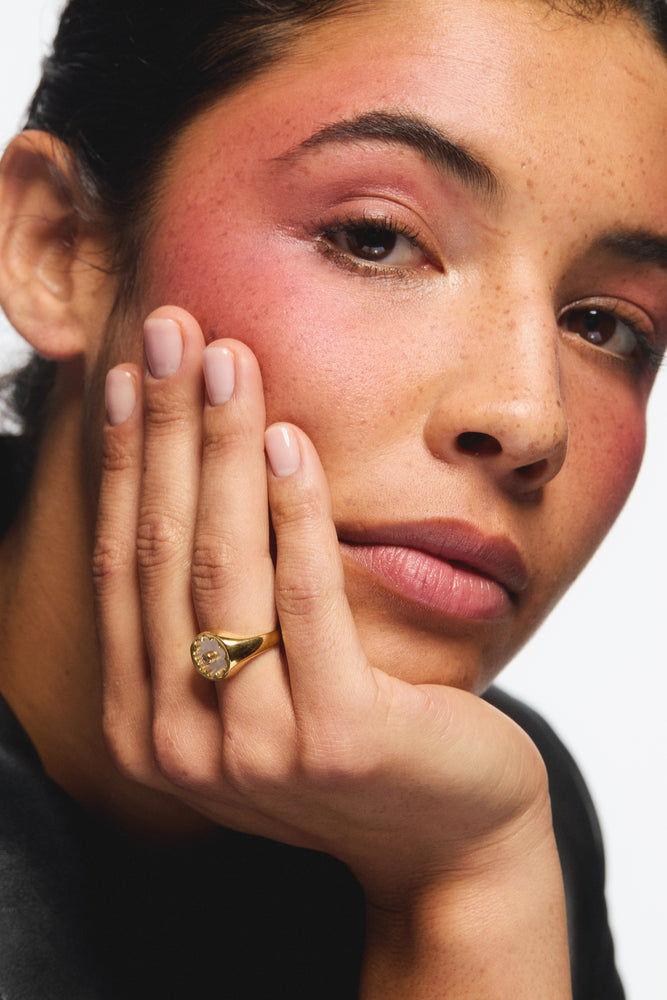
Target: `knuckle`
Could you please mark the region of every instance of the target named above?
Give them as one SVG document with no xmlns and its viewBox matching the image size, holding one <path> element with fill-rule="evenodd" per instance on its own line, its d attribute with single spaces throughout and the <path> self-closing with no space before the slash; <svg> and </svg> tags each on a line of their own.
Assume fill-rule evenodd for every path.
<svg viewBox="0 0 667 1000">
<path fill-rule="evenodd" d="M 130 443 L 117 436 L 106 434 L 104 441 L 104 447 L 102 453 L 102 470 L 103 476 L 116 478 L 128 472 L 132 472 L 136 469 L 138 462 L 138 448 L 134 442 Z"/>
<path fill-rule="evenodd" d="M 137 554 L 140 567 L 145 570 L 161 567 L 173 562 L 182 552 L 188 536 L 186 526 L 181 518 L 166 509 L 142 510 L 137 527 Z"/>
<path fill-rule="evenodd" d="M 247 421 L 233 421 L 226 420 L 224 423 L 205 421 L 203 432 L 203 449 L 210 457 L 214 458 L 227 455 L 231 452 L 242 450 L 244 454 L 248 454 L 249 448 L 257 441 L 257 428 Z"/>
<path fill-rule="evenodd" d="M 254 799 L 257 793 L 258 781 L 258 774 L 249 762 L 228 749 L 223 753 L 223 767 L 226 780 L 235 796 L 242 800 Z"/>
<path fill-rule="evenodd" d="M 95 541 L 91 562 L 93 582 L 99 593 L 105 593 L 113 589 L 116 581 L 123 573 L 128 563 L 128 553 L 126 548 L 116 535 L 99 532 Z"/>
<path fill-rule="evenodd" d="M 236 735 L 228 730 L 224 738 L 222 764 L 226 780 L 237 797 L 245 800 L 264 801 L 278 794 L 279 790 L 286 788 L 290 776 L 286 761 L 276 752 L 275 748 L 256 738 L 250 740 L 246 737 Z"/>
<path fill-rule="evenodd" d="M 183 393 L 173 386 L 169 387 L 170 392 L 165 392 L 165 383 L 161 382 L 148 387 L 146 394 L 146 420 L 151 429 L 158 433 L 164 432 L 169 433 L 182 428 L 190 410 L 189 401 Z"/>
<path fill-rule="evenodd" d="M 281 616 L 286 615 L 293 618 L 311 617 L 319 608 L 321 599 L 319 593 L 310 585 L 308 579 L 283 579 L 278 578 L 276 584 L 276 603 L 280 611 Z"/>
<path fill-rule="evenodd" d="M 308 562 L 303 559 L 296 568 L 279 563 L 276 574 L 275 595 L 276 603 L 281 615 L 299 619 L 316 616 L 320 628 L 326 627 L 330 618 L 334 615 L 337 602 L 337 593 L 331 581 L 321 576 L 316 567 L 310 568 Z"/>
<path fill-rule="evenodd" d="M 136 727 L 128 725 L 125 716 L 111 709 L 105 709 L 103 721 L 103 735 L 107 751 L 116 769 L 122 776 L 140 784 L 149 785 L 154 784 L 154 770 L 152 761 L 146 751 L 145 745 L 138 740 Z"/>
<path fill-rule="evenodd" d="M 223 535 L 208 535 L 197 539 L 193 550 L 191 572 L 193 588 L 202 593 L 217 592 L 224 588 L 231 578 L 238 576 L 238 569 L 246 560 L 243 547 L 231 538 Z"/>
<path fill-rule="evenodd" d="M 297 495 L 284 495 L 282 491 L 272 500 L 272 519 L 277 530 L 288 531 L 292 529 L 302 531 L 304 527 L 313 524 L 319 524 L 323 517 L 322 503 L 318 496 L 310 492 L 304 492 Z"/>
<path fill-rule="evenodd" d="M 156 766 L 161 776 L 171 784 L 180 788 L 192 790 L 200 786 L 204 783 L 196 765 L 196 755 L 190 753 L 188 736 L 173 719 L 163 720 L 158 719 L 153 723 L 152 738 L 153 754 Z"/>
</svg>

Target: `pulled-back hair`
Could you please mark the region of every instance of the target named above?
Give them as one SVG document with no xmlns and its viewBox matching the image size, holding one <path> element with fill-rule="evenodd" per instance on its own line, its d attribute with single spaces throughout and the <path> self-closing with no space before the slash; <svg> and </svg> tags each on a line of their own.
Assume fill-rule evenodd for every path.
<svg viewBox="0 0 667 1000">
<path fill-rule="evenodd" d="M 145 220 L 155 190 L 152 181 L 173 136 L 199 110 L 244 83 L 287 54 L 291 45 L 312 27 L 329 18 L 372 6 L 382 0 L 191 0 L 176 14 L 172 5 L 155 0 L 70 0 L 63 13 L 52 51 L 43 64 L 43 75 L 29 109 L 26 127 L 42 130 L 62 140 L 69 148 L 75 185 L 68 187 L 77 212 L 107 228 L 111 264 L 123 273 L 122 287 L 126 295 L 134 289 L 141 249 L 141 220 Z M 588 19 L 625 12 L 639 20 L 667 53 L 667 0 L 544 0 L 554 6 Z M 54 372 L 53 363 L 36 357 L 13 383 L 12 405 L 30 435 L 37 437 Z"/>
</svg>

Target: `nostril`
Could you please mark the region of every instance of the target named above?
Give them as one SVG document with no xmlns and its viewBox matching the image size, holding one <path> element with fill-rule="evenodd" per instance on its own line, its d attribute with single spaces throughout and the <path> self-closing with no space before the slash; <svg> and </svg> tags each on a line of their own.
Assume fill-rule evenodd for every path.
<svg viewBox="0 0 667 1000">
<path fill-rule="evenodd" d="M 494 437 L 485 433 L 475 432 L 463 432 L 457 436 L 457 446 L 459 451 L 465 454 L 477 457 L 483 457 L 492 456 L 500 453 L 502 449 L 500 442 Z"/>
</svg>

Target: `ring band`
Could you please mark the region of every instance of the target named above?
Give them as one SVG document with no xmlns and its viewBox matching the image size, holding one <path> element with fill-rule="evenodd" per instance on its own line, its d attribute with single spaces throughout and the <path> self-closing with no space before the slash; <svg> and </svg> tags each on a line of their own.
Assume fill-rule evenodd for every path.
<svg viewBox="0 0 667 1000">
<path fill-rule="evenodd" d="M 192 661 L 198 672 L 207 679 L 215 681 L 225 679 L 235 673 L 248 661 L 268 649 L 277 645 L 282 638 L 279 629 L 267 633 L 251 636 L 244 636 L 226 632 L 203 631 L 196 636 L 191 645 L 190 650 Z"/>
</svg>

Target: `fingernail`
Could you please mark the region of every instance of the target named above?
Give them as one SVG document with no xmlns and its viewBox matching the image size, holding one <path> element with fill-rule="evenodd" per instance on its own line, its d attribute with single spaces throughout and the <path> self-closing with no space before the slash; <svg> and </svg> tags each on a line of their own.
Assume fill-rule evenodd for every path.
<svg viewBox="0 0 667 1000">
<path fill-rule="evenodd" d="M 225 403 L 230 399 L 234 390 L 235 381 L 234 356 L 230 350 L 221 346 L 209 346 L 203 353 L 203 368 L 208 396 L 211 404 L 215 406 Z"/>
<path fill-rule="evenodd" d="M 300 467 L 300 452 L 297 439 L 292 429 L 285 425 L 277 424 L 267 428 L 265 435 L 265 446 L 271 469 L 274 475 L 281 478 L 291 475 Z"/>
<path fill-rule="evenodd" d="M 181 362 L 183 353 L 183 342 L 180 327 L 173 319 L 155 317 L 146 320 L 144 324 L 144 339 L 146 360 L 151 375 L 157 379 L 166 379 L 177 372 Z"/>
<path fill-rule="evenodd" d="M 130 372 L 120 369 L 113 369 L 107 373 L 105 385 L 105 400 L 107 419 L 111 426 L 118 426 L 130 417 L 136 405 L 137 397 L 135 378 Z"/>
</svg>

